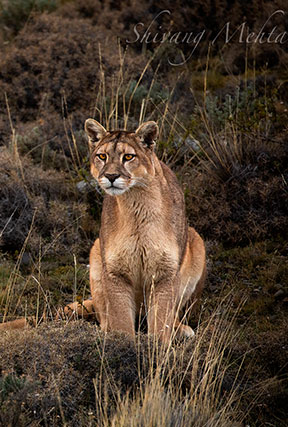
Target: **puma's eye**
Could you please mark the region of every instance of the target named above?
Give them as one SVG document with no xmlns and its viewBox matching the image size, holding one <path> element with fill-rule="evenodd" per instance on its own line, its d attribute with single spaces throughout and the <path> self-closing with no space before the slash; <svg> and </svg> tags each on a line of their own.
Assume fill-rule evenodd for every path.
<svg viewBox="0 0 288 427">
<path fill-rule="evenodd" d="M 123 161 L 128 161 L 132 160 L 135 156 L 134 154 L 125 154 L 123 157 Z"/>
<path fill-rule="evenodd" d="M 103 161 L 106 161 L 107 157 L 107 155 L 103 153 L 99 154 L 97 154 L 97 157 Z"/>
</svg>

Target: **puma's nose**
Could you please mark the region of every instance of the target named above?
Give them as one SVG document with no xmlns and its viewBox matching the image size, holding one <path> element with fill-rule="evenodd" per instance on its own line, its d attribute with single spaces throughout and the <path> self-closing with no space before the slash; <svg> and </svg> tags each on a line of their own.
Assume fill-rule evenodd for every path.
<svg viewBox="0 0 288 427">
<path fill-rule="evenodd" d="M 105 176 L 111 183 L 112 185 L 113 183 L 116 179 L 120 177 L 120 174 L 105 174 Z"/>
</svg>

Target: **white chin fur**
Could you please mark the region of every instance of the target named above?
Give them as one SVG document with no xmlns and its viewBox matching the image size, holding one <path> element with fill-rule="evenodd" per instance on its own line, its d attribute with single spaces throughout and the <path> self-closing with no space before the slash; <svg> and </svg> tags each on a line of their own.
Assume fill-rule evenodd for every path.
<svg viewBox="0 0 288 427">
<path fill-rule="evenodd" d="M 108 188 L 104 188 L 105 192 L 108 194 L 112 196 L 115 196 L 123 194 L 128 188 L 122 188 L 124 189 L 114 187 L 110 187 Z"/>
</svg>

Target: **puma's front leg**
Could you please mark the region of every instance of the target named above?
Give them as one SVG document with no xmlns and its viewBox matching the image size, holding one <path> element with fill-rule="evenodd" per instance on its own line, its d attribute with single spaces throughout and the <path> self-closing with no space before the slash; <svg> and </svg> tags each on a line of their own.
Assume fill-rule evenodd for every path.
<svg viewBox="0 0 288 427">
<path fill-rule="evenodd" d="M 177 311 L 177 294 L 175 290 L 178 286 L 179 279 L 175 276 L 174 280 L 164 279 L 154 285 L 150 292 L 149 301 L 148 324 L 148 333 L 151 334 L 157 335 L 163 342 L 168 343 L 174 330 L 177 316 L 176 309 Z"/>
<path fill-rule="evenodd" d="M 110 269 L 110 272 L 103 269 L 99 238 L 97 239 L 92 248 L 90 254 L 90 285 L 93 304 L 94 309 L 102 330 L 107 331 L 120 331 L 125 332 L 133 336 L 135 335 L 135 327 L 134 323 L 135 317 L 135 307 L 134 296 L 132 286 L 125 280 L 121 274 L 118 274 Z"/>
<path fill-rule="evenodd" d="M 103 330 L 107 330 L 106 319 L 106 305 L 104 291 L 102 281 L 102 260 L 100 246 L 100 242 L 98 238 L 94 244 L 90 252 L 90 288 L 93 304 L 94 309 L 96 314 L 96 317 L 100 324 Z"/>
<path fill-rule="evenodd" d="M 135 299 L 133 289 L 131 284 L 123 278 L 121 274 L 113 273 L 107 273 L 103 273 L 102 279 L 103 283 L 102 282 L 105 298 L 105 319 L 102 327 L 102 318 L 101 321 L 101 328 L 108 331 L 117 331 L 124 332 L 134 337 L 135 335 Z"/>
</svg>

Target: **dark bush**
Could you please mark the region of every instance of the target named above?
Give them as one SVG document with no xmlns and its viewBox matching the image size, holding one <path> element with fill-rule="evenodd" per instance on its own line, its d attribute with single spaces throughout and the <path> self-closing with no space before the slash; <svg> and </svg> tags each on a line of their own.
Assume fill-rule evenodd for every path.
<svg viewBox="0 0 288 427">
<path fill-rule="evenodd" d="M 22 397 L 25 404 L 27 420 L 38 420 L 44 417 L 49 425 L 59 425 L 59 417 L 63 409 L 65 418 L 72 425 L 87 425 L 80 420 L 90 410 L 93 415 L 93 419 L 98 420 L 95 411 L 95 387 L 94 380 L 99 382 L 103 395 L 96 398 L 109 399 L 111 413 L 116 409 L 118 389 L 124 397 L 128 391 L 135 391 L 139 385 L 139 375 L 138 364 L 142 362 L 138 359 L 135 345 L 126 337 L 120 334 L 114 334 L 110 337 L 105 337 L 95 326 L 80 322 L 75 322 L 65 326 L 42 326 L 39 330 L 27 331 L 7 348 L 7 352 L 3 351 L 4 347 L 5 337 L 1 338 L 0 373 L 0 387 L 2 382 L 7 382 L 13 373 L 15 383 L 20 383 L 19 387 L 11 390 L 10 394 L 14 400 L 12 406 L 7 396 L 2 402 L 1 413 L 16 411 L 18 404 L 17 397 L 19 393 L 18 388 L 23 389 L 25 382 L 30 382 L 30 387 Z M 141 352 L 144 358 L 148 357 L 146 337 L 141 344 Z M 146 359 L 146 375 L 148 375 L 149 364 Z M 15 346 L 22 349 L 17 352 Z"/>
<path fill-rule="evenodd" d="M 97 225 L 89 213 L 87 204 L 73 186 L 65 181 L 65 175 L 60 172 L 48 170 L 46 171 L 35 165 L 26 157 L 17 160 L 6 148 L 2 147 L 0 153 L 0 216 L 1 246 L 2 250 L 11 252 L 20 251 L 31 227 L 31 233 L 28 245 L 28 249 L 34 253 L 39 252 L 40 243 L 45 253 L 62 253 L 71 248 L 77 253 L 84 251 L 86 256 L 91 245 Z M 85 243 L 82 247 L 83 239 Z"/>
<path fill-rule="evenodd" d="M 50 15 L 42 15 L 32 20 L 23 30 L 5 56 L 1 59 L 0 72 L 0 88 L 1 96 L 6 93 L 13 116 L 22 121 L 34 120 L 44 113 L 56 111 L 61 114 L 63 110 L 63 96 L 67 104 L 67 110 L 70 112 L 83 109 L 89 111 L 97 92 L 99 84 L 99 44 L 102 44 L 103 60 L 103 67 L 108 76 L 118 67 L 117 52 L 117 47 L 115 42 L 115 52 L 111 51 L 112 43 L 109 47 L 109 55 L 105 49 L 107 41 L 103 32 L 99 33 L 88 21 L 78 20 L 71 25 L 71 20 Z M 4 101 L 0 112 L 5 113 Z"/>
<path fill-rule="evenodd" d="M 70 4 L 64 5 L 57 13 L 74 17 L 89 19 L 99 27 L 109 29 L 114 34 L 121 38 L 123 44 L 126 45 L 128 40 L 136 43 L 127 43 L 141 52 L 143 45 L 140 40 L 147 30 L 151 33 L 146 48 L 153 50 L 159 43 L 151 43 L 152 37 L 157 34 L 157 39 L 161 41 L 161 35 L 170 31 L 174 33 L 180 32 L 184 34 L 193 32 L 194 35 L 205 30 L 204 40 L 205 48 L 203 48 L 203 43 L 197 51 L 197 56 L 207 54 L 208 40 L 212 41 L 228 22 L 230 26 L 230 35 L 232 35 L 239 25 L 245 22 L 247 23 L 246 29 L 250 31 L 259 31 L 266 20 L 276 10 L 285 10 L 285 0 L 278 0 L 272 3 L 268 1 L 254 0 L 250 2 L 237 0 L 233 1 L 226 0 L 187 2 L 182 0 L 168 1 L 159 0 L 135 4 L 125 0 L 116 3 L 109 0 L 102 1 L 82 0 Z M 279 32 L 284 31 L 285 27 L 285 17 L 280 14 L 276 14 L 275 18 L 269 22 L 266 31 L 271 30 L 276 23 Z M 216 41 L 216 46 L 222 48 L 225 43 L 225 28 Z M 188 55 L 191 51 L 191 44 L 185 43 L 178 44 L 182 51 Z M 239 39 L 240 30 L 233 39 L 233 43 Z M 137 37 L 134 27 L 138 24 L 136 28 L 141 37 Z"/>
<path fill-rule="evenodd" d="M 10 1 L 1 0 L 0 3 L 0 30 L 4 31 L 5 35 L 9 37 L 18 33 L 21 28 L 25 25 L 33 13 L 40 13 L 46 11 L 50 12 L 56 9 L 60 4 L 62 0 L 8 0 Z"/>
<path fill-rule="evenodd" d="M 10 184 L 6 183 L 1 180 L 0 195 L 0 204 L 1 208 L 0 219 L 0 224 L 1 234 L 0 247 L 10 251 L 20 250 L 28 234 L 32 220 L 33 214 L 33 207 L 31 201 L 26 194 L 25 189 L 15 182 Z"/>
<path fill-rule="evenodd" d="M 288 228 L 288 216 L 287 189 L 286 185 L 288 155 L 286 137 L 279 141 L 270 143 L 270 141 L 260 142 L 254 146 L 248 143 L 244 150 L 243 163 L 234 168 L 229 179 L 221 180 L 221 173 L 210 164 L 201 172 L 197 169 L 184 172 L 182 179 L 187 192 L 186 202 L 191 225 L 195 226 L 206 238 L 217 239 L 230 244 L 246 244 L 250 242 L 278 236 L 285 240 L 285 232 Z"/>
</svg>

